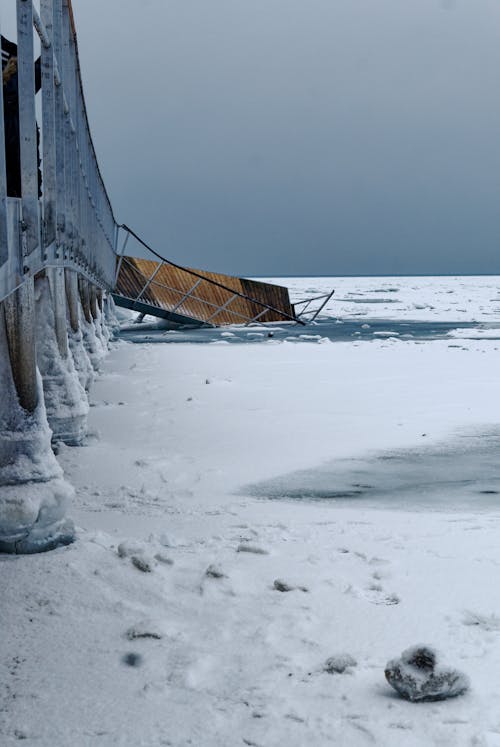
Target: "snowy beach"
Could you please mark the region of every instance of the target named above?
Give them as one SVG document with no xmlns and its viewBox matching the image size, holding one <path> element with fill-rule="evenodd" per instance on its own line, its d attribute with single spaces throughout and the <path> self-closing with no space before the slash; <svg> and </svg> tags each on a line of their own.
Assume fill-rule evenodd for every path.
<svg viewBox="0 0 500 747">
<path fill-rule="evenodd" d="M 201 332 L 134 332 L 115 343 L 90 394 L 90 433 L 83 448 L 59 447 L 58 459 L 77 493 L 69 512 L 79 528 L 77 543 L 39 556 L 0 556 L 3 600 L 0 610 L 0 744 L 87 745 L 233 747 L 407 745 L 500 746 L 500 596 L 498 592 L 500 511 L 500 277 L 314 278 L 272 279 L 291 288 L 293 299 L 337 289 L 319 324 L 305 328 L 282 326 L 270 336 L 267 328 L 205 330 Z M 418 642 L 436 646 L 448 663 L 469 675 L 472 689 L 465 696 L 440 703 L 414 704 L 401 700 L 384 680 L 385 663 Z M 327 659 L 348 654 L 356 662 L 343 673 L 325 671 Z"/>
</svg>

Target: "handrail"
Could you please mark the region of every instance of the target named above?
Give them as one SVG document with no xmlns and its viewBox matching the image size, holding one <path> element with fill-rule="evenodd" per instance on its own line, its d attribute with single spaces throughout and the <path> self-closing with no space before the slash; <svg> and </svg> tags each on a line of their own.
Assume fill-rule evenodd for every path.
<svg viewBox="0 0 500 747">
<path fill-rule="evenodd" d="M 91 134 L 83 88 L 71 0 L 40 0 L 38 9 L 32 0 L 11 0 L 17 7 L 17 37 L 14 41 L 17 59 L 17 92 L 19 116 L 20 166 L 18 170 L 9 162 L 10 172 L 6 172 L 3 89 L 0 93 L 0 301 L 6 298 L 39 272 L 56 265 L 74 270 L 95 284 L 110 290 L 114 283 L 117 225 L 98 162 Z M 41 107 L 40 138 L 37 134 L 35 98 L 34 31 L 41 41 Z M 5 112 L 6 119 L 13 116 L 8 108 Z"/>
<path fill-rule="evenodd" d="M 304 310 L 297 314 L 298 319 L 310 314 L 312 314 L 312 318 L 308 319 L 308 323 L 313 323 L 320 313 L 335 293 L 334 288 L 331 292 L 299 301 L 294 302 L 294 307 L 296 307 L 305 304 Z M 318 301 L 323 299 L 323 303 L 317 308 L 309 309 L 309 305 L 315 301 Z"/>
</svg>

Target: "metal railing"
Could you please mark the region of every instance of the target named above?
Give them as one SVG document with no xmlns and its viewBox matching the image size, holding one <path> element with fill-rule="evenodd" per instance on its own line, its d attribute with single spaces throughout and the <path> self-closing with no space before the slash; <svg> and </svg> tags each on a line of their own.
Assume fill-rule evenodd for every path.
<svg viewBox="0 0 500 747">
<path fill-rule="evenodd" d="M 294 302 L 294 306 L 297 318 L 299 320 L 303 323 L 313 323 L 333 296 L 335 292 L 333 289 L 331 292 L 323 294 L 299 301 Z"/>
<path fill-rule="evenodd" d="M 0 94 L 0 302 L 21 286 L 26 280 L 48 267 L 64 267 L 75 270 L 99 287 L 111 289 L 115 276 L 116 224 L 111 206 L 98 165 L 90 131 L 82 86 L 77 43 L 70 0 L 39 0 L 38 8 L 32 0 L 16 0 L 17 20 L 17 56 L 17 89 L 20 156 L 21 196 L 8 195 L 5 147 L 3 85 Z M 41 137 L 38 147 L 35 95 L 34 32 L 38 34 L 41 45 Z M 16 114 L 12 107 L 5 112 L 7 118 Z M 41 197 L 38 172 L 39 159 L 41 175 Z"/>
</svg>

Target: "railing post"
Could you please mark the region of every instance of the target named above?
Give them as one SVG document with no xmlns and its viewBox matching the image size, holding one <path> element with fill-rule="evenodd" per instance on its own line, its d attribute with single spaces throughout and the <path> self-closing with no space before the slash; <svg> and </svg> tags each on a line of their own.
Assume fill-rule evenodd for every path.
<svg viewBox="0 0 500 747">
<path fill-rule="evenodd" d="M 7 211 L 6 166 L 5 141 L 4 122 L 3 85 L 0 88 L 0 293 L 2 297 L 7 287 L 7 281 L 4 286 L 1 269 L 7 261 L 9 256 L 8 249 L 7 224 Z"/>
<path fill-rule="evenodd" d="M 33 13 L 32 0 L 17 0 L 18 83 L 20 159 L 21 167 L 22 208 L 21 225 L 23 264 L 29 265 L 28 256 L 40 245 L 40 235 L 38 191 L 37 129 L 35 111 L 35 78 L 33 32 Z"/>
<path fill-rule="evenodd" d="M 65 123 L 63 77 L 55 88 L 55 151 L 56 173 L 56 256 L 62 259 L 66 259 L 66 240 L 65 236 L 66 224 L 66 172 L 65 149 Z M 62 47 L 62 0 L 53 0 L 53 52 L 58 64 L 59 75 L 63 76 Z"/>
<path fill-rule="evenodd" d="M 57 194 L 56 183 L 56 140 L 54 62 L 54 52 L 52 43 L 48 46 L 41 44 L 42 99 L 43 151 L 43 248 L 46 255 L 50 251 L 51 255 L 50 260 L 55 257 L 54 244 L 56 236 L 56 198 Z M 40 0 L 41 19 L 49 37 L 53 39 L 53 5 L 52 0 Z"/>
</svg>

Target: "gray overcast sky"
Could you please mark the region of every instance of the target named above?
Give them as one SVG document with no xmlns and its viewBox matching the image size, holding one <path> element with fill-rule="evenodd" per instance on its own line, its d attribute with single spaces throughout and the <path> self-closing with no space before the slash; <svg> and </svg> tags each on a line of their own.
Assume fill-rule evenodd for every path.
<svg viewBox="0 0 500 747">
<path fill-rule="evenodd" d="M 500 273 L 500 3 L 496 0 L 74 0 L 84 85 L 95 144 L 117 219 L 131 225 L 161 252 L 183 264 L 242 274 L 331 274 Z"/>
</svg>

